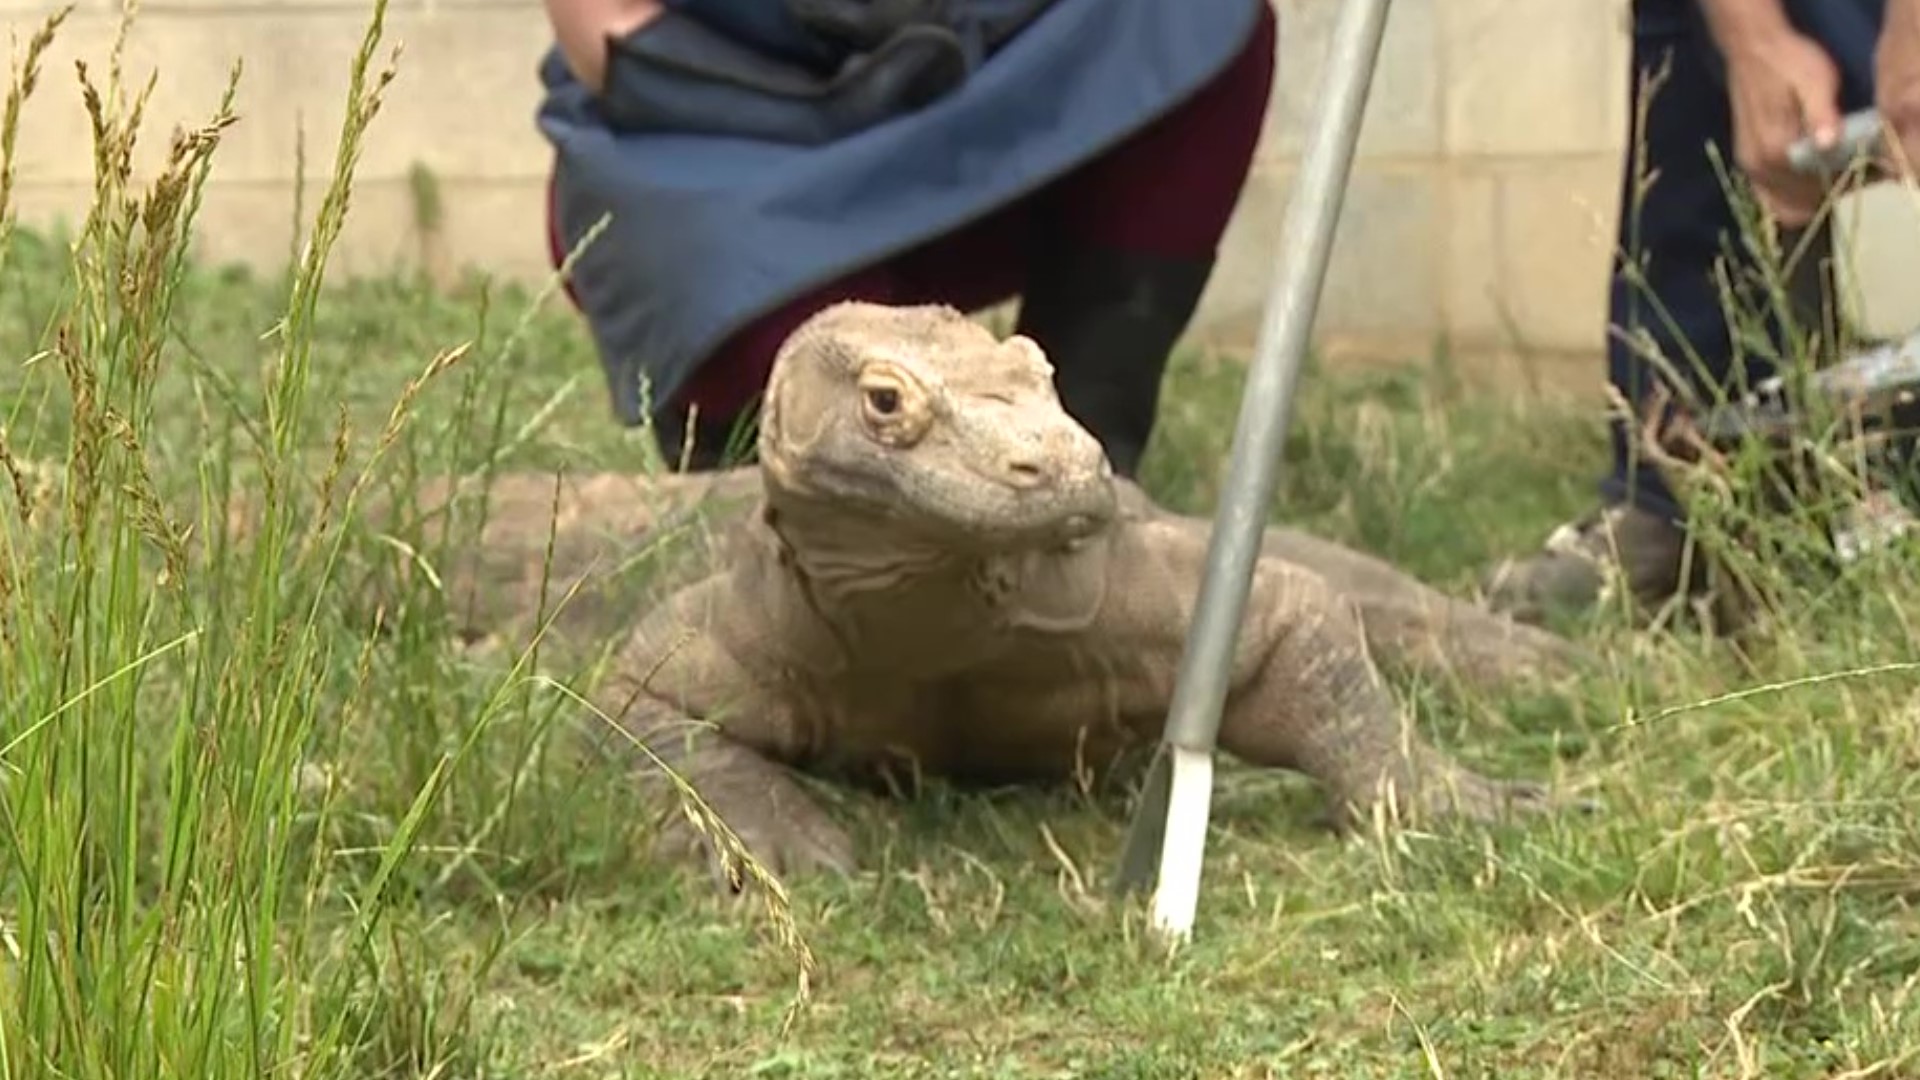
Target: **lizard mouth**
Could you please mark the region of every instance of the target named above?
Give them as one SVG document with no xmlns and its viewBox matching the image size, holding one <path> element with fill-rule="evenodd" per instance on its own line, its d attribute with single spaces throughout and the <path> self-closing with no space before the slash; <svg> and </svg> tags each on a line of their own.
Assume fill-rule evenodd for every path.
<svg viewBox="0 0 1920 1080">
<path fill-rule="evenodd" d="M 985 545 L 1006 549 L 1070 547 L 1104 531 L 1113 521 L 1118 508 L 1110 480 L 1089 476 L 1085 481 L 1027 490 L 1002 489 L 1001 496 L 991 504 L 977 507 L 963 531 L 973 534 Z"/>
</svg>

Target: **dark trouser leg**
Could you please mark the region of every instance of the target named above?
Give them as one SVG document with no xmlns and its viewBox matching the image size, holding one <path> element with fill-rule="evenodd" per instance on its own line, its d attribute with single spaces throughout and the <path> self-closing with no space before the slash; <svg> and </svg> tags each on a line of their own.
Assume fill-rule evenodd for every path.
<svg viewBox="0 0 1920 1080">
<path fill-rule="evenodd" d="M 1624 157 L 1618 207 L 1618 225 L 1609 294 L 1607 353 L 1609 384 L 1639 417 L 1643 415 L 1662 376 L 1646 354 L 1648 347 L 1702 391 L 1731 386 L 1738 374 L 1728 320 L 1715 278 L 1715 266 L 1728 249 L 1737 251 L 1738 226 L 1714 158 L 1733 169 L 1730 105 L 1704 41 L 1685 31 L 1671 34 L 1635 33 L 1629 115 L 1645 119 Z M 1609 424 L 1614 458 L 1600 489 L 1605 503 L 1628 503 L 1665 519 L 1679 521 L 1683 511 L 1664 479 L 1642 461 L 1638 451 L 1639 423 L 1635 418 L 1615 416 Z M 1742 267 L 1729 265 L 1730 276 L 1743 277 Z M 1748 371 L 1752 378 L 1764 378 L 1766 371 Z M 1641 271 L 1629 273 L 1628 260 Z"/>
<path fill-rule="evenodd" d="M 1175 342 L 1184 333 L 1212 270 L 1215 254 L 1249 171 L 1269 98 L 1274 65 L 1275 19 L 1263 1 L 1259 23 L 1242 52 L 1224 72 L 1181 107 L 1048 189 L 1035 206 L 1027 284 L 1017 329 L 1038 341 L 1050 356 L 1064 406 L 1102 442 L 1118 474 L 1134 476 L 1154 425 L 1165 366 Z"/>
<path fill-rule="evenodd" d="M 1695 10 L 1670 5 L 1658 21 L 1641 17 L 1652 5 L 1636 5 L 1629 111 L 1638 124 L 1623 159 L 1617 246 L 1610 284 L 1607 341 L 1609 383 L 1633 412 L 1611 420 L 1612 462 L 1599 487 L 1603 509 L 1558 530 L 1544 552 L 1495 567 L 1485 586 L 1494 607 L 1533 621 L 1555 607 L 1584 607 L 1598 600 L 1605 564 L 1617 566 L 1635 600 L 1647 607 L 1702 585 L 1700 572 L 1683 582 L 1685 508 L 1641 452 L 1641 422 L 1656 405 L 1665 365 L 1680 379 L 1679 396 L 1707 402 L 1738 395 L 1770 373 L 1785 347 L 1781 320 L 1755 317 L 1766 311 L 1721 170 L 1733 170 L 1731 114 L 1722 64 Z M 1843 71 L 1842 109 L 1858 108 L 1871 99 L 1871 60 L 1879 0 L 1818 0 L 1797 4 L 1792 13 L 1804 31 L 1826 46 Z M 1826 322 L 1820 312 L 1803 310 L 1794 316 L 1802 329 Z M 1723 273 L 1736 288 L 1729 312 L 1717 277 Z M 1801 258 L 1816 265 L 1827 260 L 1816 245 Z"/>
<path fill-rule="evenodd" d="M 1608 351 L 1609 383 L 1644 418 L 1652 405 L 1651 393 L 1661 378 L 1644 356 L 1649 342 L 1684 381 L 1682 393 L 1706 402 L 1740 394 L 1775 371 L 1775 359 L 1789 355 L 1788 325 L 1766 303 L 1714 156 L 1726 170 L 1735 169 L 1730 108 L 1724 68 L 1697 13 L 1680 27 L 1636 27 L 1633 51 L 1632 115 L 1640 116 L 1642 83 L 1665 71 L 1645 109 L 1644 163 L 1635 161 L 1630 146 L 1622 177 L 1616 256 L 1610 290 Z M 1871 103 L 1872 54 L 1883 0 L 1798 0 L 1788 6 L 1799 28 L 1824 46 L 1842 71 L 1841 108 L 1852 111 Z M 1613 460 L 1600 492 L 1607 503 L 1625 503 L 1675 522 L 1684 520 L 1684 509 L 1664 480 L 1638 459 L 1631 422 L 1617 418 L 1611 425 Z M 1823 227 L 1808 239 L 1791 272 L 1794 330 L 1800 337 L 1833 323 L 1829 238 Z M 1716 263 L 1723 258 L 1736 294 L 1729 313 L 1716 280 Z M 1636 282 L 1622 272 L 1621 257 L 1637 259 L 1646 280 Z M 1635 199 L 1642 173 L 1657 177 Z"/>
</svg>

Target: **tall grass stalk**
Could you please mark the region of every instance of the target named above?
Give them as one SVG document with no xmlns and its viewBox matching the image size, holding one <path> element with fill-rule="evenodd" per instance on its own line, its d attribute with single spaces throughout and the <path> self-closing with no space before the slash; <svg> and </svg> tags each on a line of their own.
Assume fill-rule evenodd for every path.
<svg viewBox="0 0 1920 1080">
<path fill-rule="evenodd" d="M 102 82 L 87 61 L 76 66 L 94 148 L 93 200 L 69 253 L 67 292 L 47 334 L 42 361 L 60 367 L 65 445 L 0 444 L 9 482 L 0 521 L 0 673 L 5 676 L 0 734 L 0 931 L 0 1077 L 230 1077 L 364 1075 L 367 1049 L 385 1037 L 363 1005 L 384 986 L 375 949 L 388 927 L 392 884 L 448 774 L 472 748 L 484 722 L 442 753 L 401 817 L 379 839 L 373 873 L 343 874 L 332 820 L 338 801 L 314 755 L 367 709 L 374 667 L 372 630 L 356 647 L 324 621 L 324 597 L 342 562 L 345 528 L 366 478 L 342 485 L 352 442 L 343 417 L 316 485 L 307 455 L 313 328 L 331 251 L 346 220 L 360 148 L 396 68 L 374 66 L 385 17 L 378 0 L 348 75 L 348 100 L 330 181 L 299 255 L 258 405 L 261 422 L 206 432 L 208 447 L 229 445 L 232 428 L 253 430 L 245 544 L 228 525 L 236 497 L 235 460 L 218 451 L 198 456 L 198 513 L 178 517 L 157 483 L 155 392 L 173 357 L 169 328 L 188 273 L 188 245 L 214 154 L 237 116 L 238 64 L 214 116 L 176 134 L 153 177 L 136 178 L 133 164 L 153 80 L 132 91 L 122 83 L 121 50 L 134 13 L 124 12 Z M 19 116 L 43 78 L 42 64 L 68 12 L 49 17 L 12 72 L 0 135 L 0 273 L 4 273 Z M 464 355 L 460 348 L 435 357 L 395 410 L 364 469 L 391 447 L 417 391 Z M 39 498 L 31 481 L 42 453 L 58 462 L 59 499 Z"/>
</svg>

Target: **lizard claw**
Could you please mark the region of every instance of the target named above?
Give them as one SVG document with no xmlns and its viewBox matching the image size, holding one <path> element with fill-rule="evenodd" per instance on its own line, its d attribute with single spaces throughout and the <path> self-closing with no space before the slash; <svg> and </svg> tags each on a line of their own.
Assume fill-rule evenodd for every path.
<svg viewBox="0 0 1920 1080">
<path fill-rule="evenodd" d="M 661 828 L 657 843 L 678 858 L 705 862 L 714 887 L 723 894 L 742 894 L 754 877 L 741 862 L 742 853 L 768 875 L 779 880 L 824 872 L 848 877 L 858 869 L 852 840 L 846 832 L 815 806 L 778 815 L 772 807 L 732 810 L 721 814 L 739 842 L 739 849 L 724 855 L 713 838 L 699 831 L 682 815 Z"/>
<path fill-rule="evenodd" d="M 1502 824 L 1551 813 L 1571 811 L 1586 816 L 1598 813 L 1602 804 L 1588 797 L 1570 798 L 1554 794 L 1546 784 L 1528 780 L 1497 780 L 1460 769 L 1424 782 L 1409 796 L 1394 798 L 1400 814 L 1428 820 L 1457 819 L 1481 825 Z M 1352 832 L 1370 817 L 1364 805 L 1329 805 L 1321 820 L 1337 832 Z"/>
<path fill-rule="evenodd" d="M 852 840 L 840 826 L 825 817 L 824 813 L 776 818 L 770 815 L 757 822 L 736 824 L 735 829 L 748 853 L 770 874 L 781 879 L 802 875 L 826 873 L 848 877 L 858 869 Z"/>
<path fill-rule="evenodd" d="M 852 839 L 784 768 L 749 748 L 725 739 L 709 736 L 663 755 L 698 793 L 705 809 L 698 813 L 683 804 L 658 825 L 654 848 L 677 861 L 704 861 L 718 889 L 738 894 L 753 877 L 763 874 L 778 878 L 823 871 L 850 876 L 857 868 Z"/>
<path fill-rule="evenodd" d="M 1467 772 L 1435 787 L 1427 800 L 1429 810 L 1481 824 L 1497 824 L 1515 819 L 1571 810 L 1586 816 L 1597 813 L 1601 807 L 1597 801 L 1587 797 L 1569 798 L 1556 795 L 1545 784 L 1527 780 L 1496 780 Z"/>
</svg>

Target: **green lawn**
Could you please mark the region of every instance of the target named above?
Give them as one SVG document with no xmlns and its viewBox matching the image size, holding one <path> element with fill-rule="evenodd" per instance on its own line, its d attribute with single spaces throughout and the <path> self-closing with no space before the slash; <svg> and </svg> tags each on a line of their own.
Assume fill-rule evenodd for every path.
<svg viewBox="0 0 1920 1080">
<path fill-rule="evenodd" d="M 1842 583 L 1793 584 L 1791 615 L 1742 665 L 1724 647 L 1687 633 L 1632 634 L 1605 616 L 1576 628 L 1612 661 L 1582 686 L 1493 700 L 1405 685 L 1431 737 L 1490 770 L 1557 777 L 1604 800 L 1603 813 L 1506 828 L 1334 839 L 1309 827 L 1314 793 L 1298 778 L 1228 768 L 1221 777 L 1195 941 L 1169 959 L 1144 934 L 1143 905 L 1105 890 L 1127 824 L 1125 794 L 929 792 L 910 804 L 837 794 L 867 861 L 858 879 L 792 881 L 789 906 L 721 902 L 701 879 L 647 861 L 647 811 L 620 770 L 578 751 L 592 720 L 508 656 L 476 657 L 434 633 L 426 587 L 407 597 L 395 634 L 375 640 L 352 614 L 365 498 L 397 494 L 446 467 L 640 468 L 641 442 L 614 425 L 586 334 L 558 298 L 478 285 L 442 293 L 406 280 L 326 285 L 317 261 L 281 280 L 173 261 L 193 185 L 127 190 L 106 171 L 99 220 L 67 237 L 0 231 L 0 366 L 7 475 L 0 478 L 0 985 L 0 1077 L 644 1077 L 1920 1076 L 1920 915 L 1920 745 L 1910 671 L 1913 646 L 1910 552 L 1862 568 Z M 1476 397 L 1434 363 L 1414 374 L 1310 372 L 1275 514 L 1375 551 L 1452 588 L 1583 507 L 1603 451 L 1596 418 Z M 1187 355 L 1175 373 L 1148 484 L 1170 506 L 1202 512 L 1212 503 L 1239 384 L 1233 364 Z M 244 546 L 220 539 L 234 486 L 260 494 Z M 74 93 L 70 72 L 45 70 L 37 94 Z M 209 118 L 146 117 L 146 139 Z M 313 251 L 338 228 L 339 182 Z"/>
</svg>

